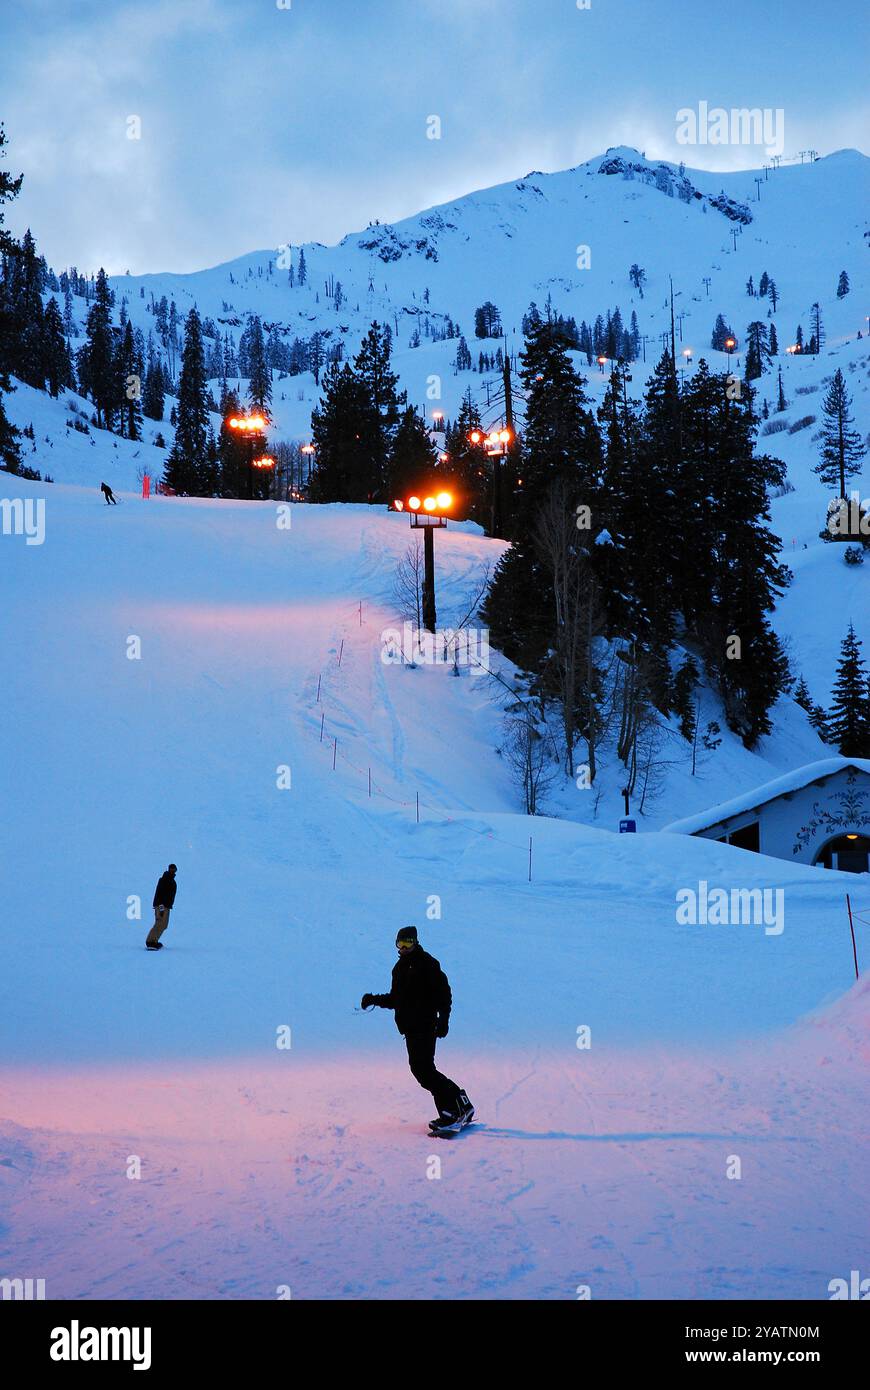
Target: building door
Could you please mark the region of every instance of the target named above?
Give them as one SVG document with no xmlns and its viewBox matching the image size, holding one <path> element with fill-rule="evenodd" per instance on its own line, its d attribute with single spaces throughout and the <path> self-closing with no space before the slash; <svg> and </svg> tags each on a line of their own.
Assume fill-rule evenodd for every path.
<svg viewBox="0 0 870 1390">
<path fill-rule="evenodd" d="M 856 873 L 867 873 L 870 869 L 870 837 L 858 834 L 840 836 L 828 842 L 819 853 L 815 862 L 841 871 Z"/>
</svg>

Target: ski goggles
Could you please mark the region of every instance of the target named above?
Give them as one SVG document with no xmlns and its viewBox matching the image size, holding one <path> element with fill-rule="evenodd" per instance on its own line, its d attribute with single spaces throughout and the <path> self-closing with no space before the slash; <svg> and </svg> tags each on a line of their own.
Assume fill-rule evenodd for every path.
<svg viewBox="0 0 870 1390">
<path fill-rule="evenodd" d="M 413 940 L 398 940 L 396 943 L 398 951 L 404 951 L 413 949 L 416 944 Z"/>
</svg>

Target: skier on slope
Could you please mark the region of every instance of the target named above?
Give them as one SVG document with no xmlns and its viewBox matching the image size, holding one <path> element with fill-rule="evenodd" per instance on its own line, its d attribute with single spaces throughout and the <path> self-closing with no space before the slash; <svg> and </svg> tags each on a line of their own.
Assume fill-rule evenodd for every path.
<svg viewBox="0 0 870 1390">
<path fill-rule="evenodd" d="M 117 505 L 117 500 L 114 496 L 111 487 L 104 482 L 101 485 L 101 492 L 104 494 L 107 505 L 112 504 Z"/>
<path fill-rule="evenodd" d="M 381 995 L 365 994 L 360 1002 L 363 1009 L 375 1006 L 394 1010 L 397 1029 L 405 1038 L 411 1072 L 421 1086 L 431 1092 L 438 1110 L 438 1117 L 429 1124 L 432 1130 L 459 1128 L 471 1121 L 474 1111 L 466 1093 L 435 1068 L 436 1040 L 447 1036 L 452 999 L 449 983 L 437 960 L 420 947 L 415 926 L 407 926 L 399 930 L 396 940 L 399 958 L 393 968 L 390 993 Z"/>
<path fill-rule="evenodd" d="M 177 865 L 170 863 L 159 879 L 154 894 L 153 905 L 155 912 L 155 919 L 146 939 L 146 948 L 153 950 L 164 949 L 160 938 L 168 925 L 177 890 L 176 877 Z"/>
</svg>

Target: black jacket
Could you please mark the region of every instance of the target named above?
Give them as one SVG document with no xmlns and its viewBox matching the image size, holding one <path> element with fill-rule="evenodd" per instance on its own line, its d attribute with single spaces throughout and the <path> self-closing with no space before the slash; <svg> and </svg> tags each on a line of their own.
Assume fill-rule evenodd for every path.
<svg viewBox="0 0 870 1390">
<path fill-rule="evenodd" d="M 436 959 L 418 945 L 414 950 L 400 957 L 393 968 L 390 994 L 372 996 L 375 1005 L 394 1010 L 396 1026 L 401 1034 L 435 1029 L 439 1022 L 444 1023 L 448 1021 L 452 1004 L 452 998 L 448 980 Z"/>
<path fill-rule="evenodd" d="M 168 910 L 173 907 L 177 889 L 177 883 L 173 876 L 165 871 L 158 881 L 152 906 L 156 908 L 163 905 Z"/>
</svg>

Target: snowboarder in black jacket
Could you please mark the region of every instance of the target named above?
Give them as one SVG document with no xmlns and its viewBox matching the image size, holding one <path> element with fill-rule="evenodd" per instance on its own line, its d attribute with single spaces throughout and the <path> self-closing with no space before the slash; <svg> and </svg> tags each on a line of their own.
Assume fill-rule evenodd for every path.
<svg viewBox="0 0 870 1390">
<path fill-rule="evenodd" d="M 153 902 L 155 913 L 154 923 L 146 939 L 146 945 L 150 950 L 163 949 L 160 938 L 168 925 L 177 890 L 175 878 L 178 867 L 174 864 L 169 864 L 168 868 L 159 878 L 155 891 Z"/>
<path fill-rule="evenodd" d="M 396 939 L 399 958 L 393 968 L 390 993 L 381 995 L 365 994 L 360 1002 L 363 1009 L 375 1006 L 394 1010 L 396 1028 L 405 1038 L 411 1072 L 420 1085 L 432 1093 L 439 1113 L 433 1125 L 448 1125 L 460 1120 L 470 1120 L 474 1112 L 466 1093 L 435 1068 L 436 1040 L 447 1036 L 452 999 L 449 983 L 438 961 L 420 946 L 414 925 L 400 929 Z"/>
<path fill-rule="evenodd" d="M 104 481 L 101 485 L 101 492 L 104 494 L 107 505 L 112 504 L 117 505 L 117 499 L 115 498 L 111 488 Z"/>
</svg>

